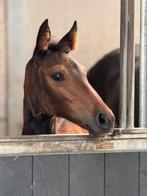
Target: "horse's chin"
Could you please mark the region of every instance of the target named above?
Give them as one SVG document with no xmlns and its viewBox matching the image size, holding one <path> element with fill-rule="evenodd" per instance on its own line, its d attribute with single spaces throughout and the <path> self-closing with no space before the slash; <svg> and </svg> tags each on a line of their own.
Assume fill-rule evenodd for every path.
<svg viewBox="0 0 147 196">
<path fill-rule="evenodd" d="M 108 131 L 107 133 L 102 132 L 104 131 L 99 132 L 89 131 L 90 135 L 94 136 L 95 137 L 105 137 L 109 136 L 109 135 Z"/>
<path fill-rule="evenodd" d="M 104 129 L 106 130 L 98 128 L 97 129 L 96 131 L 92 129 L 92 128 L 87 125 L 86 124 L 85 129 L 87 129 L 89 131 L 90 135 L 94 136 L 95 137 L 104 137 L 108 136 L 111 131 L 111 130 Z"/>
</svg>

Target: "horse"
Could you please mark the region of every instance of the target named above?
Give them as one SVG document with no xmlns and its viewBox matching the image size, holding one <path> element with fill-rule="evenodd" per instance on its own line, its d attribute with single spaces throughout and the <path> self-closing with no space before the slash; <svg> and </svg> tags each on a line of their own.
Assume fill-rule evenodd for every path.
<svg viewBox="0 0 147 196">
<path fill-rule="evenodd" d="M 71 121 L 68 120 L 60 117 L 54 117 L 52 125 L 52 128 L 53 132 L 51 133 L 58 134 L 78 134 L 82 135 L 85 134 L 88 135 L 86 134 L 90 135 L 89 134 L 88 130 L 83 128 L 76 124 L 71 122 Z"/>
<path fill-rule="evenodd" d="M 120 49 L 115 49 L 107 54 L 94 64 L 88 72 L 87 76 L 89 82 L 96 91 L 101 96 L 104 101 L 112 110 L 116 118 L 116 124 L 115 126 L 119 127 L 119 99 L 120 79 Z M 135 128 L 139 126 L 138 118 L 139 120 L 139 72 L 140 58 L 139 49 L 139 45 L 136 45 L 135 48 L 135 115 L 134 122 Z"/>
<path fill-rule="evenodd" d="M 106 54 L 91 67 L 88 71 L 87 76 L 88 80 L 91 85 L 102 98 L 105 102 L 112 110 L 113 111 L 116 118 L 115 126 L 119 128 L 119 90 L 120 86 L 119 82 L 120 74 L 120 48 L 113 50 Z M 139 125 L 138 119 L 139 115 L 138 107 L 139 105 L 139 68 L 140 62 L 139 45 L 136 45 L 135 50 L 135 114 L 134 123 L 137 128 Z M 54 127 L 55 133 L 61 134 L 62 132 L 67 133 L 71 133 L 76 132 L 82 134 L 82 133 L 86 133 L 86 130 L 84 130 L 78 126 L 68 121 L 61 118 L 57 118 L 56 121 L 56 126 Z"/>
<path fill-rule="evenodd" d="M 115 119 L 114 115 L 110 109 L 92 87 L 87 80 L 87 73 L 84 67 L 72 59 L 69 53 L 76 48 L 77 38 L 77 24 L 76 20 L 70 30 L 58 42 L 52 41 L 51 32 L 48 23 L 48 18 L 41 25 L 38 32 L 36 43 L 32 58 L 29 61 L 26 67 L 25 73 L 24 88 L 23 111 L 23 120 L 24 118 L 22 134 L 24 135 L 43 134 L 52 134 L 52 126 L 55 117 L 62 117 L 88 130 L 90 134 L 97 135 L 106 134 L 113 129 Z"/>
</svg>

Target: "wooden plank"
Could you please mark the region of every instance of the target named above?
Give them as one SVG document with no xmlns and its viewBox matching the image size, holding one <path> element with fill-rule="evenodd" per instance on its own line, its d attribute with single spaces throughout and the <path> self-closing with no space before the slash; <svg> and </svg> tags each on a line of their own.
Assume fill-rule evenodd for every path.
<svg viewBox="0 0 147 196">
<path fill-rule="evenodd" d="M 106 154 L 105 165 L 105 196 L 112 196 L 116 195 L 123 196 L 138 196 L 139 189 L 138 185 L 139 179 L 138 180 L 139 174 L 139 153 L 125 153 L 121 154 L 120 153 L 116 154 Z"/>
<path fill-rule="evenodd" d="M 0 99 L 0 136 L 1 136 L 5 135 L 6 121 L 6 113 L 5 109 L 6 103 L 6 96 L 5 91 L 6 93 L 5 86 L 5 79 L 6 74 L 5 63 L 5 31 L 5 18 L 4 20 L 5 12 L 5 4 L 4 0 L 0 0 L 0 96 L 1 94 Z"/>
<path fill-rule="evenodd" d="M 42 156 L 34 157 L 33 164 L 33 196 L 53 196 L 69 196 L 68 191 L 68 155 L 60 155 L 58 156 Z"/>
<path fill-rule="evenodd" d="M 0 195 L 3 196 L 32 196 L 32 191 L 31 187 L 32 183 L 32 170 L 31 172 L 32 166 L 32 158 L 30 157 L 10 157 L 8 158 L 0 158 Z"/>
<path fill-rule="evenodd" d="M 103 196 L 104 194 L 104 155 L 102 154 L 92 154 L 86 155 L 88 154 L 84 155 L 71 155 L 70 158 L 70 196 L 94 196 L 98 195 L 99 196 Z"/>
<path fill-rule="evenodd" d="M 26 40 L 26 2 L 25 0 L 16 0 L 10 1 L 12 0 L 7 0 L 6 3 L 6 20 L 7 38 L 6 36 L 7 44 L 7 57 L 6 55 L 7 61 L 7 93 L 8 101 L 7 105 L 8 127 L 8 135 L 20 135 L 21 133 L 22 117 L 23 111 L 22 113 L 23 101 L 23 85 L 24 71 L 26 63 L 26 53 L 27 49 Z"/>
<path fill-rule="evenodd" d="M 95 153 L 107 153 L 116 152 L 114 153 L 123 152 L 147 152 L 147 139 L 146 134 L 138 134 L 135 138 L 135 134 L 126 134 L 126 136 L 123 135 L 119 138 L 107 137 L 109 138 L 96 138 L 92 136 L 84 135 L 43 135 L 33 137 L 33 136 L 14 137 L 10 137 L 0 138 L 0 156 L 21 156 L 38 155 L 42 155 L 65 154 L 72 154 Z M 139 139 L 136 137 L 140 137 Z"/>
<path fill-rule="evenodd" d="M 140 195 L 138 196 L 146 196 L 147 194 L 147 153 L 143 152 L 144 153 L 140 153 Z"/>
</svg>

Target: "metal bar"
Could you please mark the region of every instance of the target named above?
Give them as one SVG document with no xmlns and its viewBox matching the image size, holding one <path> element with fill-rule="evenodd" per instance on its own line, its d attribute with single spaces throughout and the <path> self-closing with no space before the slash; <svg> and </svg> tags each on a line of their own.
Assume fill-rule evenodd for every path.
<svg viewBox="0 0 147 196">
<path fill-rule="evenodd" d="M 122 139 L 124 136 L 125 134 L 126 136 L 124 137 L 128 139 L 127 135 L 131 136 L 132 140 L 134 137 L 139 139 L 141 135 L 146 135 L 147 137 L 147 128 L 144 128 L 138 127 L 136 128 L 114 128 L 113 132 L 110 133 L 109 136 L 115 137 L 119 135 Z"/>
<path fill-rule="evenodd" d="M 128 33 L 128 0 L 121 0 L 121 16 L 120 24 L 121 22 L 120 29 L 120 64 L 120 91 L 119 95 L 120 97 L 119 114 L 120 121 L 119 123 L 119 127 L 124 128 L 126 127 L 126 104 L 127 86 L 127 78 L 126 80 L 127 72 L 127 51 Z"/>
<path fill-rule="evenodd" d="M 147 0 L 141 0 L 140 21 L 140 72 L 139 89 L 139 125 L 141 127 L 147 127 L 147 75 L 146 77 L 147 71 Z"/>
<path fill-rule="evenodd" d="M 20 129 L 18 125 L 22 120 L 22 107 L 23 90 L 22 92 L 23 81 L 22 79 L 24 76 L 24 66 L 26 62 L 27 47 L 26 42 L 26 1 L 24 0 L 16 0 L 10 1 L 12 0 L 7 0 L 5 1 L 6 5 L 6 16 L 5 14 L 6 22 L 6 47 L 7 45 L 6 51 L 7 49 L 6 57 L 7 61 L 6 62 L 6 99 L 6 107 L 7 125 L 6 130 L 7 128 L 6 134 L 9 135 L 19 135 L 20 133 Z"/>
<path fill-rule="evenodd" d="M 128 0 L 128 45 L 127 68 L 127 128 L 133 128 L 134 126 L 134 93 L 135 75 L 135 58 L 134 35 L 134 21 L 135 5 L 135 1 L 133 0 Z"/>
</svg>

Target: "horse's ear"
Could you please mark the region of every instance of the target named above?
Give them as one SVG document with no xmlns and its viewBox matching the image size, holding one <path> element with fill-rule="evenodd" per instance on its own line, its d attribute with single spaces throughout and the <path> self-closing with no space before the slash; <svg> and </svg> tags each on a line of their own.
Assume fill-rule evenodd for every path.
<svg viewBox="0 0 147 196">
<path fill-rule="evenodd" d="M 48 25 L 48 19 L 46 19 L 41 25 L 38 32 L 36 44 L 35 51 L 33 52 L 44 52 L 48 50 L 48 48 L 50 41 L 51 37 L 51 33 Z"/>
<path fill-rule="evenodd" d="M 76 48 L 77 42 L 77 22 L 75 21 L 69 32 L 61 39 L 57 45 L 57 48 L 62 51 L 68 53 L 72 50 L 74 50 Z"/>
</svg>

